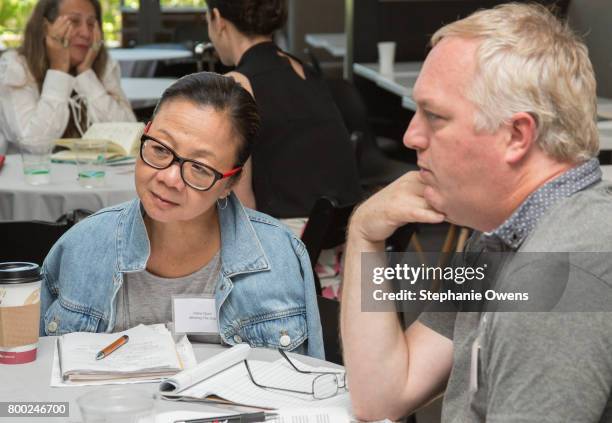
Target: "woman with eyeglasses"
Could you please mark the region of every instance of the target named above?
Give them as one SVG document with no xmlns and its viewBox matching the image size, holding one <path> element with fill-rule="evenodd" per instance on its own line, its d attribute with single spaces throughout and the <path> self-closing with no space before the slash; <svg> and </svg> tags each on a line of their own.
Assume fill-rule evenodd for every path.
<svg viewBox="0 0 612 423">
<path fill-rule="evenodd" d="M 250 94 L 231 78 L 209 73 L 200 73 L 183 77 L 165 91 L 141 140 L 140 156 L 136 164 L 135 181 L 138 199 L 99 211 L 70 229 L 53 247 L 43 265 L 44 283 L 41 294 L 41 335 L 57 335 L 72 331 L 114 332 L 142 324 L 166 323 L 173 320 L 173 298 L 198 298 L 202 313 L 217 318 L 216 327 L 203 340 L 233 345 L 244 342 L 254 346 L 280 348 L 323 358 L 322 336 L 312 273 L 308 257 L 302 242 L 271 217 L 243 207 L 232 191 L 249 156 L 259 125 L 257 108 Z M 174 307 L 174 317 L 182 311 Z"/>
<path fill-rule="evenodd" d="M 21 139 L 41 137 L 49 140 L 64 137 L 80 137 L 92 122 L 117 121 L 136 121 L 128 100 L 120 87 L 120 72 L 118 64 L 109 57 L 104 46 L 101 25 L 102 14 L 99 0 L 39 0 L 34 8 L 26 26 L 22 47 L 14 51 L 9 51 L 0 56 L 0 154 L 16 151 L 17 144 Z"/>
</svg>

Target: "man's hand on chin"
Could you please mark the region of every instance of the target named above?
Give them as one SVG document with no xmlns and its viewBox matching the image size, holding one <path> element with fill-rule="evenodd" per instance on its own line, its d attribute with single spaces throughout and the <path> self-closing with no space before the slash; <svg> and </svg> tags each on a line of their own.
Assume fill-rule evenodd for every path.
<svg viewBox="0 0 612 423">
<path fill-rule="evenodd" d="M 408 172 L 371 197 L 359 206 L 352 217 L 349 231 L 351 237 L 357 237 L 373 243 L 381 242 L 391 236 L 396 229 L 408 223 L 439 223 L 445 220 L 445 215 L 435 210 L 428 204 L 423 195 L 425 186 L 418 172 Z"/>
</svg>

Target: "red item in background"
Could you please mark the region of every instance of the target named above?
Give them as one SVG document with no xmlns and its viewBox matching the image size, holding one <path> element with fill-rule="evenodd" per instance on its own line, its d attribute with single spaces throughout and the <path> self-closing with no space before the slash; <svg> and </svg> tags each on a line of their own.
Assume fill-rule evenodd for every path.
<svg viewBox="0 0 612 423">
<path fill-rule="evenodd" d="M 0 169 L 1 169 L 3 165 L 5 160 L 5 156 L 4 155 L 0 155 Z"/>
</svg>

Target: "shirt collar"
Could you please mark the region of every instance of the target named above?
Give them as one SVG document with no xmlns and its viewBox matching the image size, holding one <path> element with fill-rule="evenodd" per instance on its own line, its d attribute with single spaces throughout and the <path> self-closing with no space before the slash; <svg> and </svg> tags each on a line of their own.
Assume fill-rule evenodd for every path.
<svg viewBox="0 0 612 423">
<path fill-rule="evenodd" d="M 269 261 L 260 242 L 247 212 L 233 192 L 229 196 L 226 205 L 222 208 L 217 205 L 221 232 L 221 249 L 222 271 L 226 276 L 268 270 L 270 269 Z M 118 267 L 121 272 L 138 271 L 145 269 L 150 252 L 150 245 L 143 217 L 144 212 L 139 200 L 134 200 L 127 208 L 124 218 L 120 222 L 120 227 L 117 240 L 119 259 Z"/>
<path fill-rule="evenodd" d="M 527 198 L 504 223 L 491 232 L 483 234 L 483 241 L 490 243 L 496 241 L 500 241 L 511 249 L 516 250 L 533 230 L 543 215 L 553 206 L 562 200 L 581 190 L 602 180 L 602 173 L 597 159 L 593 158 L 565 172 L 558 177 L 548 182 L 532 193 Z"/>
</svg>

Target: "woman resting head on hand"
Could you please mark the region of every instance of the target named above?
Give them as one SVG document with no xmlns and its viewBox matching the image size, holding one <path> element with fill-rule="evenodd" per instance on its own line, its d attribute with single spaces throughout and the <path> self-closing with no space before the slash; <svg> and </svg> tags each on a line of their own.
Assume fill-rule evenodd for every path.
<svg viewBox="0 0 612 423">
<path fill-rule="evenodd" d="M 98 0 L 39 0 L 27 24 L 24 36 L 24 43 L 20 51 L 27 59 L 30 70 L 38 81 L 43 81 L 47 69 L 59 70 L 67 73 L 78 74 L 93 68 L 97 75 L 101 75 L 106 65 L 107 55 L 101 30 L 101 7 Z"/>
<path fill-rule="evenodd" d="M 19 143 L 51 143 L 54 139 L 80 137 L 94 122 L 136 121 L 132 109 L 121 87 L 119 66 L 108 54 L 104 46 L 101 28 L 102 13 L 99 0 L 39 0 L 34 8 L 26 26 L 23 43 L 19 49 L 5 52 L 0 59 L 0 154 L 16 152 Z"/>
<path fill-rule="evenodd" d="M 52 248 L 43 265 L 45 281 L 42 296 L 41 334 L 52 335 L 75 331 L 105 332 L 122 330 L 140 324 L 166 323 L 172 320 L 172 295 L 214 298 L 214 307 L 205 311 L 217 316 L 217 329 L 205 340 L 233 344 L 246 342 L 253 346 L 281 348 L 323 357 L 322 337 L 311 266 L 303 244 L 289 230 L 267 215 L 243 208 L 232 190 L 250 153 L 259 125 L 257 107 L 251 95 L 231 78 L 209 73 L 200 73 L 183 77 L 165 91 L 142 137 L 135 179 L 139 199 L 100 211 L 75 226 Z"/>
</svg>

